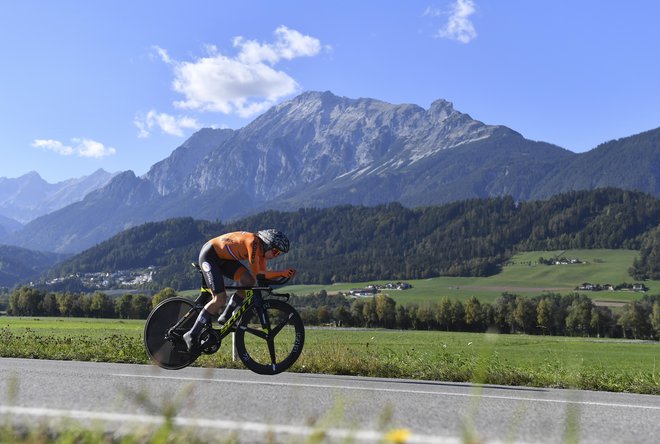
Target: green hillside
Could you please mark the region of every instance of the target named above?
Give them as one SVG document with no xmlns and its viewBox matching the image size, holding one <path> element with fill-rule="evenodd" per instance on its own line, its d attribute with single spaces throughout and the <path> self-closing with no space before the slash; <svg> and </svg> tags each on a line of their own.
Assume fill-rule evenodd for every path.
<svg viewBox="0 0 660 444">
<path fill-rule="evenodd" d="M 254 231 L 268 227 L 277 227 L 289 235 L 292 247 L 290 253 L 268 264 L 274 269 L 297 268 L 297 283 L 329 285 L 340 282 L 363 282 L 369 280 L 439 280 L 439 287 L 479 286 L 481 279 L 492 279 L 490 286 L 515 285 L 521 279 L 530 284 L 523 287 L 574 287 L 582 282 L 597 280 L 567 275 L 564 283 L 546 278 L 545 273 L 556 272 L 541 267 L 533 271 L 534 278 L 529 278 L 530 268 L 508 270 L 506 264 L 520 262 L 514 255 L 528 251 L 575 249 L 639 250 L 643 257 L 636 265 L 637 275 L 660 279 L 660 200 L 642 193 L 611 189 L 561 194 L 546 201 L 516 202 L 509 197 L 463 201 L 445 205 L 410 209 L 395 203 L 373 207 L 343 206 L 321 209 L 301 209 L 295 212 L 270 211 L 229 223 L 201 221 L 184 218 L 146 224 L 126 231 L 78 255 L 50 270 L 48 278 L 61 278 L 76 273 L 112 272 L 154 266 L 157 271 L 150 284 L 155 291 L 167 286 L 178 290 L 194 288 L 200 279 L 189 263 L 196 260 L 200 248 L 207 239 L 229 231 Z M 632 257 L 620 269 L 622 275 L 616 278 L 598 280 L 602 284 L 617 284 L 633 279 L 623 276 L 633 264 Z M 534 253 L 526 262 L 536 261 L 541 253 Z M 598 259 L 608 264 L 607 257 Z"/>
<path fill-rule="evenodd" d="M 603 285 L 607 284 L 618 285 L 624 283 L 634 283 L 628 274 L 628 270 L 639 253 L 634 250 L 620 250 L 596 249 L 588 250 L 534 251 L 517 254 L 504 266 L 501 273 L 488 277 L 441 277 L 417 280 L 406 280 L 414 287 L 407 290 L 382 290 L 399 303 L 417 303 L 437 300 L 446 297 L 463 301 L 474 295 L 482 302 L 491 302 L 504 292 L 508 292 L 526 296 L 537 296 L 545 292 L 568 293 L 574 292 L 576 287 L 586 282 Z M 315 293 L 324 290 L 330 293 L 345 292 L 372 284 L 385 284 L 393 281 L 380 280 L 355 283 L 340 283 L 329 285 L 303 285 L 287 286 L 282 290 L 301 295 Z M 597 301 L 618 302 L 623 302 L 640 298 L 644 293 L 629 291 L 577 291 Z M 538 262 L 540 257 L 548 258 L 562 257 L 579 259 L 582 263 L 567 265 L 543 265 Z M 644 281 L 651 294 L 660 293 L 660 281 Z"/>
</svg>

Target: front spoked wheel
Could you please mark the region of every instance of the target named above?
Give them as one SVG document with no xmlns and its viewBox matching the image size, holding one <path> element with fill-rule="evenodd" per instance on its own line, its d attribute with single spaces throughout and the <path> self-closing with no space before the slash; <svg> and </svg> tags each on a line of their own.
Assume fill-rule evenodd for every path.
<svg viewBox="0 0 660 444">
<path fill-rule="evenodd" d="M 145 324 L 144 333 L 144 344 L 148 355 L 155 364 L 166 369 L 178 369 L 188 366 L 197 359 L 199 353 L 189 353 L 182 337 L 195 323 L 198 313 L 191 301 L 183 298 L 171 298 L 160 303 L 150 314 Z"/>
<path fill-rule="evenodd" d="M 286 370 L 294 364 L 302 352 L 304 341 L 304 328 L 302 320 L 296 310 L 285 302 L 276 300 L 267 300 L 262 302 L 263 314 L 257 307 L 253 307 L 243 315 L 235 334 L 236 346 L 239 357 L 246 367 L 259 374 L 273 375 Z"/>
</svg>

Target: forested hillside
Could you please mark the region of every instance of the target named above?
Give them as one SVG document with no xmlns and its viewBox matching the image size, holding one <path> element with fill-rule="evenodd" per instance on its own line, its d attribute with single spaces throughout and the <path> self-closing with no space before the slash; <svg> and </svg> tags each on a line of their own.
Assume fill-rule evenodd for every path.
<svg viewBox="0 0 660 444">
<path fill-rule="evenodd" d="M 635 249 L 654 244 L 649 233 L 660 224 L 660 201 L 647 194 L 608 188 L 600 190 L 568 193 L 543 201 L 517 203 L 511 198 L 475 199 L 443 205 L 410 209 L 395 203 L 373 207 L 341 206 L 325 209 L 304 209 L 294 212 L 271 211 L 230 223 L 215 223 L 184 218 L 146 224 L 126 231 L 86 251 L 51 270 L 48 277 L 66 276 L 76 272 L 110 272 L 153 265 L 159 267 L 152 285 L 156 290 L 168 286 L 178 289 L 196 287 L 199 278 L 189 264 L 197 260 L 198 250 L 207 239 L 227 231 L 276 227 L 288 233 L 292 242 L 291 253 L 271 263 L 273 268 L 294 266 L 299 270 L 295 283 L 329 283 L 335 281 L 359 281 L 379 279 L 415 279 L 442 275 L 459 276 L 486 276 L 497 273 L 502 263 L 516 251 L 586 248 Z M 654 266 L 657 256 L 643 258 L 646 269 Z"/>
<path fill-rule="evenodd" d="M 12 246 L 0 245 L 0 287 L 11 287 L 16 284 L 21 282 L 25 283 L 32 279 L 38 278 L 41 271 L 51 266 L 64 258 L 64 255 L 52 253 L 34 251 Z"/>
</svg>

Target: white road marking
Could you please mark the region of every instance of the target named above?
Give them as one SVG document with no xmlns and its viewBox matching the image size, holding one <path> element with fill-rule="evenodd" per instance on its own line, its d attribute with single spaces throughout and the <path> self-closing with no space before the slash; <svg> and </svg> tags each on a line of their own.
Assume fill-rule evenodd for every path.
<svg viewBox="0 0 660 444">
<path fill-rule="evenodd" d="M 313 434 L 320 434 L 333 439 L 375 442 L 392 442 L 389 433 L 400 433 L 404 438 L 402 442 L 416 444 L 458 444 L 463 442 L 457 438 L 412 434 L 408 430 L 400 429 L 387 432 L 381 432 L 370 430 L 356 430 L 332 428 L 328 429 L 291 425 L 266 424 L 255 422 L 223 420 L 219 419 L 203 419 L 180 417 L 175 417 L 171 419 L 175 425 L 187 427 L 199 427 L 205 429 L 215 429 L 266 434 L 309 436 Z M 0 415 L 18 415 L 75 420 L 84 420 L 148 424 L 158 426 L 163 424 L 166 420 L 163 416 L 106 412 L 56 409 L 32 407 L 6 406 L 0 405 Z"/>
<path fill-rule="evenodd" d="M 414 394 L 434 395 L 460 397 L 503 400 L 553 403 L 592 406 L 617 407 L 624 408 L 639 409 L 660 410 L 660 406 L 632 404 L 610 403 L 591 401 L 548 399 L 530 397 L 489 395 L 478 393 L 458 393 L 437 391 L 417 390 L 409 390 L 385 388 L 354 387 L 350 386 L 319 384 L 309 384 L 293 383 L 270 381 L 253 381 L 225 379 L 186 377 L 154 375 L 114 374 L 111 376 L 152 379 L 163 379 L 188 381 L 209 382 L 229 383 L 234 384 L 239 383 L 246 384 L 299 387 L 349 390 Z"/>
</svg>

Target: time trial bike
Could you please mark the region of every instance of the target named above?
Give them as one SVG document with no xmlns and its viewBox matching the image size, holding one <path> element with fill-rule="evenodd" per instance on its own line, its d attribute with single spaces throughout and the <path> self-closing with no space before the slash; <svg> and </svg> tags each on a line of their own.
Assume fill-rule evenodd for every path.
<svg viewBox="0 0 660 444">
<path fill-rule="evenodd" d="M 144 329 L 144 344 L 148 355 L 154 363 L 165 369 L 177 370 L 190 365 L 203 354 L 213 354 L 219 350 L 222 340 L 230 333 L 235 332 L 235 345 L 238 357 L 247 368 L 259 374 L 273 375 L 285 371 L 293 365 L 302 353 L 304 342 L 304 325 L 298 312 L 288 302 L 290 294 L 275 293 L 271 285 L 284 285 L 289 278 L 268 281 L 260 274 L 255 287 L 225 286 L 229 290 L 243 290 L 246 294 L 244 300 L 225 324 L 217 328 L 206 326 L 200 334 L 200 346 L 190 353 L 182 336 L 193 327 L 200 311 L 211 298 L 211 292 L 203 278 L 201 292 L 195 301 L 180 297 L 169 298 L 157 305 L 148 316 Z M 192 264 L 200 271 L 198 264 Z"/>
</svg>

